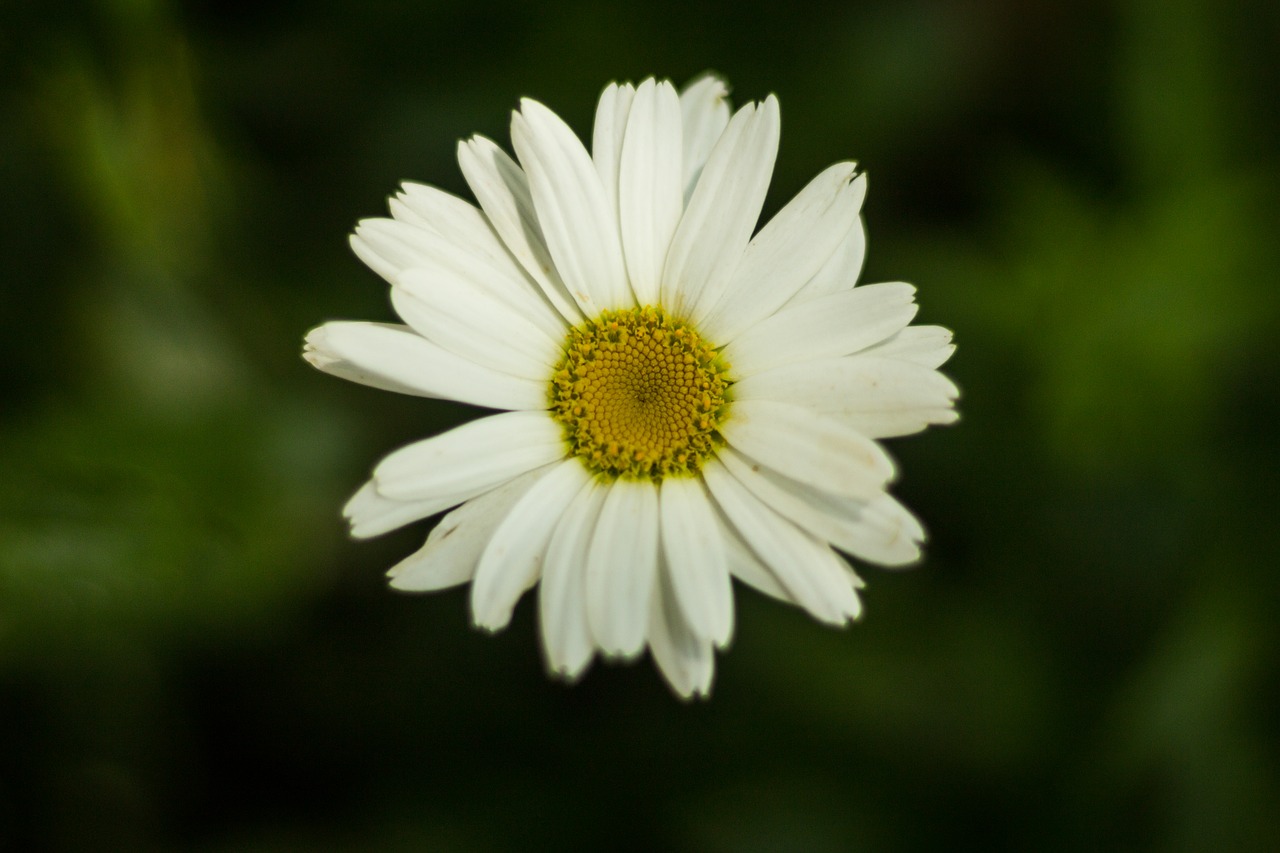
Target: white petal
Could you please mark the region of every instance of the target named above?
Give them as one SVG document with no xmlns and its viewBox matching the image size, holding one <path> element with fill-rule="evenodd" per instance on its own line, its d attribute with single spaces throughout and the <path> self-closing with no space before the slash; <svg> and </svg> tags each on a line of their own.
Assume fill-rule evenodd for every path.
<svg viewBox="0 0 1280 853">
<path fill-rule="evenodd" d="M 518 310 L 547 333 L 557 338 L 563 336 L 565 328 L 564 317 L 551 305 L 543 291 L 517 262 L 492 227 L 484 214 L 471 203 L 431 186 L 405 182 L 400 193 L 389 204 L 394 217 L 438 234 L 446 244 L 460 250 L 473 259 L 480 258 L 493 269 L 480 283 L 487 292 Z"/>
<path fill-rule="evenodd" d="M 773 313 L 813 277 L 842 241 L 857 218 L 866 190 L 865 180 L 855 176 L 855 163 L 838 163 L 818 175 L 762 228 L 746 249 L 718 303 L 705 314 L 698 326 L 714 340 L 726 343 Z"/>
<path fill-rule="evenodd" d="M 643 82 L 636 93 L 627 123 L 620 167 L 618 207 L 622 240 L 630 282 L 637 302 L 641 305 L 657 304 L 664 260 L 683 210 L 681 162 L 681 117 L 679 100 L 674 88 L 669 82 L 656 83 L 652 78 Z"/>
<path fill-rule="evenodd" d="M 619 167 L 626 125 L 635 91 L 632 85 L 611 83 L 603 92 L 598 103 L 594 125 L 592 145 L 592 158 L 600 178 L 610 209 L 617 211 L 618 199 Z"/>
<path fill-rule="evenodd" d="M 716 514 L 727 549 L 731 574 L 736 578 L 757 591 L 789 604 L 800 605 L 799 601 L 784 587 L 775 575 L 760 559 L 742 539 L 734 526 L 717 506 Z M 835 569 L 846 576 L 850 584 L 856 589 L 860 589 L 865 585 L 844 561 L 837 558 Z M 858 601 L 850 618 L 856 618 L 862 607 Z"/>
<path fill-rule="evenodd" d="M 918 433 L 931 426 L 945 426 L 957 421 L 960 415 L 948 404 L 943 406 L 871 411 L 848 411 L 831 413 L 830 416 L 868 436 L 879 439 L 899 437 Z"/>
<path fill-rule="evenodd" d="M 416 264 L 418 260 L 417 254 L 400 240 L 376 236 L 370 241 L 353 234 L 349 238 L 349 244 L 353 251 L 363 263 L 387 281 L 392 282 L 401 271 Z M 368 223 L 386 221 L 378 219 L 371 219 L 362 221 Z"/>
<path fill-rule="evenodd" d="M 843 624 L 858 614 L 860 607 L 847 566 L 828 546 L 800 529 L 771 510 L 749 492 L 719 464 L 713 463 L 704 468 L 704 476 L 714 498 L 748 546 L 767 567 L 792 599 L 819 620 L 833 624 Z"/>
<path fill-rule="evenodd" d="M 590 479 L 570 503 L 555 528 L 547 551 L 539 593 L 539 612 L 543 642 L 549 670 L 572 680 L 582 673 L 594 655 L 594 646 L 588 622 L 586 595 L 585 565 L 595 523 L 605 496 L 605 487 Z"/>
<path fill-rule="evenodd" d="M 866 233 L 864 224 L 859 216 L 835 251 L 819 270 L 791 299 L 793 304 L 829 294 L 844 291 L 855 287 L 862 270 L 866 251 Z"/>
<path fill-rule="evenodd" d="M 352 536 L 356 538 L 368 538 L 377 536 L 448 509 L 489 490 L 485 487 L 472 488 L 456 493 L 438 495 L 419 500 L 403 500 L 386 497 L 378 492 L 376 482 L 371 479 L 362 486 L 343 508 L 343 515 L 350 523 Z"/>
<path fill-rule="evenodd" d="M 443 517 L 428 536 L 423 547 L 388 571 L 391 587 L 405 591 L 429 591 L 442 589 L 467 582 L 475 575 L 479 558 L 497 528 L 515 503 L 552 469 L 544 467 L 529 472 L 469 501 Z"/>
<path fill-rule="evenodd" d="M 567 459 L 552 468 L 516 500 L 511 502 L 479 554 L 471 594 L 472 617 L 477 626 L 495 631 L 507 626 L 515 605 L 522 593 L 536 583 L 543 570 L 544 559 L 553 531 L 570 503 L 589 479 L 584 466 L 576 459 Z"/>
<path fill-rule="evenodd" d="M 714 654 L 711 642 L 690 629 L 684 618 L 674 590 L 672 569 L 664 563 L 654 579 L 653 605 L 650 613 L 648 629 L 649 644 L 655 663 L 668 683 L 678 696 L 686 698 L 709 695 L 714 669 Z"/>
<path fill-rule="evenodd" d="M 717 506 L 717 517 L 726 546 L 730 571 L 733 576 L 757 591 L 790 604 L 797 604 L 794 598 L 786 591 L 778 580 L 742 539 L 730 521 Z"/>
<path fill-rule="evenodd" d="M 493 228 L 513 256 L 542 290 L 546 298 L 571 325 L 582 321 L 582 315 L 555 267 L 536 214 L 527 177 L 519 165 L 489 139 L 477 135 L 469 140 L 459 141 L 458 158 L 462 172 Z"/>
<path fill-rule="evenodd" d="M 485 253 L 429 228 L 398 219 L 372 218 L 360 221 L 350 241 L 353 252 L 394 286 L 408 269 L 419 270 L 434 277 L 458 280 L 519 312 L 549 335 L 556 337 L 564 335 L 565 323 L 510 258 L 506 264 L 493 263 Z M 407 208 L 393 199 L 392 208 L 405 217 Z"/>
<path fill-rule="evenodd" d="M 748 330 L 723 349 L 724 355 L 735 376 L 740 378 L 782 365 L 822 358 L 848 355 L 885 340 L 906 326 L 918 310 L 913 303 L 914 287 L 903 282 L 864 286 L 786 306 Z"/>
<path fill-rule="evenodd" d="M 521 111 L 512 115 L 513 145 L 526 172 L 539 223 L 560 276 L 583 312 L 594 317 L 606 309 L 617 309 L 633 304 L 624 264 L 616 212 L 609 205 L 594 164 L 579 139 L 557 115 L 538 102 L 524 98 Z"/>
<path fill-rule="evenodd" d="M 351 524 L 351 534 L 356 538 L 368 538 L 388 532 L 438 512 L 442 508 L 434 508 L 438 501 L 402 501 L 386 498 L 378 494 L 375 484 L 372 479 L 362 485 L 343 507 L 342 514 Z"/>
<path fill-rule="evenodd" d="M 395 284 L 401 272 L 407 269 L 420 268 L 447 273 L 471 282 L 476 288 L 490 292 L 495 298 L 519 300 L 521 291 L 530 291 L 526 301 L 513 301 L 514 308 L 531 304 L 542 308 L 522 272 L 509 263 L 498 265 L 488 254 L 437 230 L 400 218 L 372 217 L 360 221 L 351 237 L 351 244 L 354 252 L 391 283 Z M 410 213 L 404 204 L 393 199 L 390 206 L 403 217 L 420 218 Z"/>
<path fill-rule="evenodd" d="M 887 340 L 863 351 L 861 355 L 893 358 L 917 364 L 929 368 L 936 368 L 947 361 L 955 351 L 950 330 L 941 327 L 925 325 L 926 326 L 911 326 L 903 329 Z"/>
<path fill-rule="evenodd" d="M 402 273 L 392 291 L 392 302 L 398 314 L 424 337 L 468 360 L 500 372 L 544 383 L 550 380 L 553 369 L 563 356 L 562 342 L 550 337 L 524 315 L 457 278 L 411 269 Z"/>
<path fill-rule="evenodd" d="M 712 640 L 719 647 L 725 646 L 731 637 L 734 617 L 732 591 L 725 543 L 712 506 L 699 478 L 668 477 L 663 480 L 660 493 L 663 554 L 670 569 L 670 581 L 675 600 L 691 630 L 700 638 Z"/>
<path fill-rule="evenodd" d="M 592 538 L 586 561 L 586 589 L 588 622 L 597 645 L 609 656 L 632 657 L 643 650 L 656 569 L 659 540 L 659 507 L 657 486 L 650 480 L 631 480 L 619 479 L 609 485 Z"/>
<path fill-rule="evenodd" d="M 330 322 L 314 329 L 307 335 L 303 357 L 316 368 L 340 377 L 382 389 L 500 409 L 544 410 L 547 403 L 547 384 L 500 373 L 462 358 L 428 341 L 405 326 L 362 322 Z"/>
<path fill-rule="evenodd" d="M 729 123 L 730 109 L 727 99 L 728 88 L 724 80 L 713 74 L 707 74 L 691 82 L 680 94 L 683 131 L 683 198 L 687 203 L 701 174 L 714 145 Z"/>
<path fill-rule="evenodd" d="M 389 201 L 394 218 L 434 232 L 474 253 L 479 254 L 495 265 L 514 265 L 512 260 L 480 210 L 471 202 L 436 187 L 411 181 L 403 181 L 399 193 Z"/>
<path fill-rule="evenodd" d="M 824 359 L 776 368 L 746 378 L 732 386 L 736 396 L 733 412 L 744 401 L 763 400 L 784 402 L 835 420 L 871 438 L 881 438 L 915 433 L 931 424 L 948 424 L 958 419 L 952 405 L 959 392 L 947 377 L 933 369 L 894 358 L 859 354 L 840 358 Z"/>
<path fill-rule="evenodd" d="M 918 523 L 907 511 L 885 494 L 864 502 L 840 498 L 771 471 L 728 448 L 722 448 L 717 457 L 740 483 L 770 508 L 818 538 L 860 558 L 885 565 L 901 566 L 919 559 L 918 541 L 924 535 Z"/>
<path fill-rule="evenodd" d="M 732 403 L 729 415 L 720 430 L 729 445 L 787 476 L 838 495 L 856 498 L 867 498 L 878 494 L 894 473 L 893 463 L 881 448 L 863 435 L 835 421 L 815 416 L 812 412 L 798 406 L 760 399 L 739 399 Z"/>
<path fill-rule="evenodd" d="M 758 219 L 776 158 L 780 128 L 777 100 L 772 95 L 758 107 L 751 103 L 737 112 L 715 144 L 673 238 L 664 269 L 661 292 L 662 304 L 677 315 L 700 321 L 704 309 L 718 300 L 740 260 Z"/>
<path fill-rule="evenodd" d="M 336 348 L 351 350 L 349 339 L 354 337 L 375 338 L 382 336 L 390 338 L 390 334 L 366 332 L 363 327 L 395 330 L 393 334 L 403 333 L 412 338 L 424 340 L 406 326 L 363 322 L 347 321 L 328 323 L 310 330 L 304 341 L 303 359 L 317 369 L 335 376 L 382 390 L 421 396 L 433 396 L 423 390 L 423 382 L 431 380 L 429 376 L 417 376 L 416 372 L 403 370 L 414 365 L 376 362 L 382 368 L 401 368 L 391 373 L 381 368 L 377 373 L 339 355 Z M 404 382 L 391 379 L 392 375 L 403 377 Z"/>
<path fill-rule="evenodd" d="M 562 429 L 546 412 L 508 412 L 485 417 L 458 427 L 440 435 L 411 444 L 390 454 L 375 468 L 374 477 L 379 492 L 386 497 L 419 500 L 498 485 L 524 472 L 560 459 L 566 453 Z"/>
<path fill-rule="evenodd" d="M 860 512 L 858 522 L 861 533 L 859 540 L 862 554 L 855 548 L 846 549 L 850 553 L 881 564 L 892 567 L 909 565 L 919 559 L 919 544 L 925 541 L 926 533 L 919 520 L 904 506 L 887 493 L 868 502 Z M 908 555 L 913 549 L 918 553 L 913 557 Z"/>
</svg>

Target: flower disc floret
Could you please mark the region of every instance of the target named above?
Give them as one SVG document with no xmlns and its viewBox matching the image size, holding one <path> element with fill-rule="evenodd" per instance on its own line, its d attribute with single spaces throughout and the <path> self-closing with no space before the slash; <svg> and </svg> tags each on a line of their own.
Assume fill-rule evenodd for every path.
<svg viewBox="0 0 1280 853">
<path fill-rule="evenodd" d="M 563 359 L 552 374 L 550 412 L 563 426 L 571 451 L 593 471 L 612 478 L 661 478 L 695 475 L 722 440 L 718 431 L 727 411 L 727 367 L 716 351 L 688 324 L 672 319 L 656 306 L 606 312 L 569 330 Z"/>
</svg>

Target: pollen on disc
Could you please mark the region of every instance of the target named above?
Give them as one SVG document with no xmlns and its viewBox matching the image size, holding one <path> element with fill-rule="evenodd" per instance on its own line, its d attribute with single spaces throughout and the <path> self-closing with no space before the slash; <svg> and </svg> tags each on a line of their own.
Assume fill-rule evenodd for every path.
<svg viewBox="0 0 1280 853">
<path fill-rule="evenodd" d="M 566 340 L 564 357 L 553 374 L 550 391 L 551 413 L 562 424 L 573 453 L 596 472 L 614 477 L 660 478 L 695 474 L 721 441 L 717 428 L 726 410 L 727 368 L 716 352 L 689 325 L 670 319 L 658 308 L 646 307 L 606 312 L 571 329 Z"/>
</svg>

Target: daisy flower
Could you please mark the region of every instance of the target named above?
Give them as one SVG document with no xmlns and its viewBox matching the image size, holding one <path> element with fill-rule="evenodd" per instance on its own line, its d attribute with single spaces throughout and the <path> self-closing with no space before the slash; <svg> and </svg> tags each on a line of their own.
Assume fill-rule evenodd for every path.
<svg viewBox="0 0 1280 853">
<path fill-rule="evenodd" d="M 378 388 L 502 410 L 390 453 L 344 508 L 354 537 L 372 537 L 449 509 L 417 551 L 390 570 L 392 587 L 424 592 L 469 583 L 474 623 L 493 632 L 505 628 L 521 595 L 535 586 L 542 643 L 550 671 L 575 680 L 596 656 L 628 660 L 647 650 L 679 696 L 708 695 L 716 649 L 726 647 L 734 630 L 733 578 L 837 626 L 859 617 L 862 582 L 843 555 L 890 567 L 915 562 L 924 533 L 918 521 L 886 491 L 896 467 L 877 440 L 955 421 L 956 387 L 937 370 L 953 351 L 950 332 L 935 326 L 912 326 L 914 287 L 900 282 L 856 286 L 866 244 L 860 213 L 867 182 L 851 161 L 831 165 L 755 233 L 780 141 L 779 106 L 774 96 L 731 112 L 723 80 L 706 75 L 679 93 L 667 80 L 607 86 L 599 101 L 590 149 L 546 106 L 526 98 L 512 117 L 513 158 L 481 135 L 459 143 L 457 159 L 479 206 L 429 186 L 407 183 L 390 202 L 391 218 L 362 220 L 350 241 L 357 256 L 391 284 L 391 304 L 404 323 L 328 322 L 308 334 L 303 357 L 324 372 Z"/>
</svg>

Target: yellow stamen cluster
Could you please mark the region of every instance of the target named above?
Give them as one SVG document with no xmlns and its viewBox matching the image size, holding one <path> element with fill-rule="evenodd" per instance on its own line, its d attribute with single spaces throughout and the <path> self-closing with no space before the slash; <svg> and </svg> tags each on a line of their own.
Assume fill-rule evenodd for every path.
<svg viewBox="0 0 1280 853">
<path fill-rule="evenodd" d="M 606 312 L 569 330 L 564 358 L 552 375 L 550 412 L 563 426 L 570 449 L 594 471 L 607 476 L 655 479 L 695 474 L 721 441 L 717 428 L 726 411 L 727 367 L 690 326 L 667 317 L 659 308 L 647 307 Z"/>
</svg>

